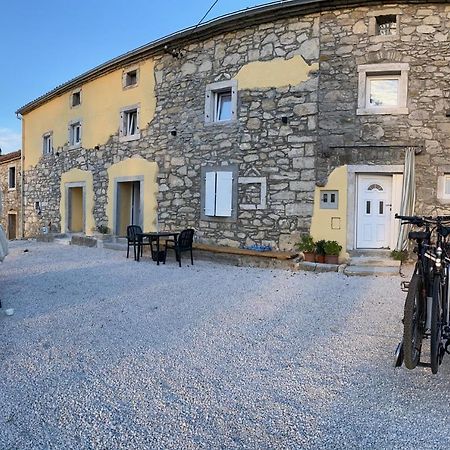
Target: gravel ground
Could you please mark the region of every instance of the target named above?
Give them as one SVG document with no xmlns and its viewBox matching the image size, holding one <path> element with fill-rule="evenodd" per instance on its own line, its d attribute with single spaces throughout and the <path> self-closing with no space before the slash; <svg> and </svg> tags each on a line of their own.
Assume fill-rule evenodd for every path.
<svg viewBox="0 0 450 450">
<path fill-rule="evenodd" d="M 399 288 L 400 278 L 348 277 L 337 274 L 292 273 L 287 271 L 233 267 L 200 261 L 178 268 L 172 257 L 165 267 L 147 261 L 137 263 L 114 251 L 17 241 L 0 269 L 1 292 L 4 308 L 13 307 L 16 313 L 10 318 L 0 313 L 0 449 L 180 449 L 247 448 L 270 449 L 345 448 L 377 449 L 394 448 L 449 448 L 450 356 L 444 362 L 437 377 L 427 369 L 393 369 L 392 353 L 401 336 L 401 312 L 404 295 Z"/>
</svg>

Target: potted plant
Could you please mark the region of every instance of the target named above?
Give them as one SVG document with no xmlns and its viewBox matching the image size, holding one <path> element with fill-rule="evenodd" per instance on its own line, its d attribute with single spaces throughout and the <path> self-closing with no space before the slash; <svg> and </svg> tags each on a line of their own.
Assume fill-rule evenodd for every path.
<svg viewBox="0 0 450 450">
<path fill-rule="evenodd" d="M 320 240 L 316 242 L 316 256 L 315 261 L 319 263 L 324 263 L 325 261 L 325 250 L 324 246 L 326 241 L 324 240 Z"/>
<path fill-rule="evenodd" d="M 339 255 L 342 249 L 342 246 L 336 241 L 325 241 L 324 245 L 325 257 L 325 262 L 329 264 L 338 264 L 338 261 Z"/>
<path fill-rule="evenodd" d="M 295 244 L 295 245 L 299 250 L 303 252 L 304 257 L 304 261 L 313 262 L 315 261 L 315 252 L 316 246 L 313 239 L 310 235 L 303 235 L 299 243 Z"/>
</svg>

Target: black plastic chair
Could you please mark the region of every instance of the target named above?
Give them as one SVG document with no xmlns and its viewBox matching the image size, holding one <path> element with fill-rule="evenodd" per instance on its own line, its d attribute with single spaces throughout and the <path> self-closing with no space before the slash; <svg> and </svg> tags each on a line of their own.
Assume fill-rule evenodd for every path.
<svg viewBox="0 0 450 450">
<path fill-rule="evenodd" d="M 140 256 L 144 255 L 143 254 L 143 249 L 144 245 L 149 245 L 151 248 L 151 242 L 144 243 L 142 237 L 138 236 L 138 234 L 142 233 L 142 227 L 135 225 L 128 225 L 127 228 L 127 258 L 129 258 L 129 250 L 131 246 L 133 246 L 134 252 L 134 259 L 137 260 L 137 255 L 140 250 Z"/>
<path fill-rule="evenodd" d="M 179 263 L 179 267 L 181 267 L 181 253 L 186 251 L 190 251 L 191 263 L 193 266 L 193 256 L 192 249 L 193 239 L 195 231 L 194 229 L 188 229 L 181 231 L 176 240 L 167 240 L 166 242 L 165 251 L 167 255 L 167 249 L 174 249 L 176 257 L 176 259 Z"/>
</svg>

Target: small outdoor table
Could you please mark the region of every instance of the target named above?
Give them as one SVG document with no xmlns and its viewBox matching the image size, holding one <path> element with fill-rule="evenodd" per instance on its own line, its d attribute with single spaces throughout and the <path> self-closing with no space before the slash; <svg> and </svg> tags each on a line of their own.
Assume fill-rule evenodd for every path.
<svg viewBox="0 0 450 450">
<path fill-rule="evenodd" d="M 145 238 L 149 238 L 150 243 L 155 240 L 156 242 L 157 251 L 156 260 L 158 266 L 160 263 L 160 257 L 159 259 L 160 251 L 160 237 L 167 238 L 173 237 L 175 242 L 180 232 L 164 231 L 155 232 L 139 233 L 137 235 L 139 239 L 139 248 L 137 258 L 138 262 L 140 258 L 140 248 L 141 244 Z"/>
</svg>

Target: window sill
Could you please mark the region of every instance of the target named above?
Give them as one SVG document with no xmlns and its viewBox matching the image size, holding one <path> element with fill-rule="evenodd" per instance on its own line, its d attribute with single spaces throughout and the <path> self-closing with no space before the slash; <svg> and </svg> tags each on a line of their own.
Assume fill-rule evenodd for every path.
<svg viewBox="0 0 450 450">
<path fill-rule="evenodd" d="M 120 136 L 119 138 L 119 142 L 128 142 L 132 141 L 139 140 L 141 136 L 139 132 L 138 134 L 127 136 Z"/>
<path fill-rule="evenodd" d="M 369 38 L 369 42 L 374 44 L 379 43 L 387 42 L 391 42 L 399 40 L 401 36 L 398 34 L 394 35 L 378 35 L 370 36 Z"/>
<path fill-rule="evenodd" d="M 205 122 L 205 126 L 220 126 L 233 125 L 238 123 L 238 120 L 236 119 L 230 119 L 232 120 L 215 121 Z"/>
<path fill-rule="evenodd" d="M 370 108 L 358 108 L 356 114 L 359 115 L 405 115 L 409 114 L 409 108 L 403 107 L 393 107 L 391 108 L 376 108 L 378 109 Z"/>
<path fill-rule="evenodd" d="M 80 143 L 76 144 L 70 145 L 68 147 L 68 150 L 72 150 L 76 149 L 81 148 L 82 144 Z"/>
<path fill-rule="evenodd" d="M 138 87 L 139 84 L 137 82 L 136 84 L 128 85 L 123 85 L 123 90 L 127 90 L 132 89 Z"/>
<path fill-rule="evenodd" d="M 238 220 L 237 219 L 234 215 L 232 216 L 207 216 L 203 214 L 201 216 L 201 220 L 207 222 L 223 222 L 221 223 L 227 222 L 225 223 L 231 222 L 235 222 Z"/>
<path fill-rule="evenodd" d="M 9 192 L 16 191 L 16 187 L 8 187 L 8 190 Z"/>
</svg>

